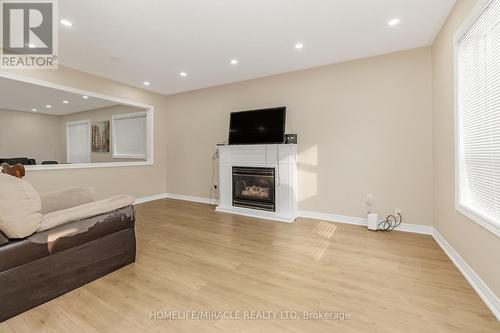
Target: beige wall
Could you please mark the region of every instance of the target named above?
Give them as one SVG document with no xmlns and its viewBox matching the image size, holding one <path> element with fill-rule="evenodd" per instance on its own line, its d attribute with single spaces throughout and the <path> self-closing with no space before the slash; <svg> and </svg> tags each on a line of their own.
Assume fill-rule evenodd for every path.
<svg viewBox="0 0 500 333">
<path fill-rule="evenodd" d="M 25 112 L 0 109 L 0 158 L 6 158 L 25 157 L 35 159 L 38 164 L 46 160 L 61 160 L 62 154 L 60 147 L 60 128 L 59 117 L 55 116 Z"/>
<path fill-rule="evenodd" d="M 454 117 L 455 113 L 454 106 L 453 36 L 469 14 L 477 1 L 473 0 L 459 0 L 437 38 L 433 46 L 433 125 L 434 176 L 434 203 L 435 207 L 434 216 L 435 226 L 438 230 L 473 269 L 488 285 L 496 295 L 500 295 L 500 267 L 498 257 L 500 253 L 500 241 L 495 235 L 461 214 L 455 210 L 455 196 Z"/>
<path fill-rule="evenodd" d="M 166 173 L 165 125 L 167 121 L 166 114 L 166 100 L 164 96 L 156 94 L 71 69 L 61 67 L 57 70 L 51 70 L 19 71 L 14 73 L 21 75 L 115 97 L 123 98 L 141 103 L 153 105 L 155 109 L 154 166 L 99 168 L 51 171 L 31 171 L 27 173 L 26 179 L 31 182 L 38 191 L 43 192 L 72 186 L 95 187 L 96 196 L 100 198 L 120 193 L 130 194 L 136 197 L 141 197 L 165 192 L 166 184 Z"/>
<path fill-rule="evenodd" d="M 227 140 L 230 112 L 234 111 L 287 105 L 287 133 L 298 133 L 299 145 L 299 209 L 360 217 L 367 215 L 366 194 L 374 194 L 374 210 L 382 215 L 391 214 L 394 208 L 401 208 L 407 223 L 432 225 L 432 138 L 431 51 L 429 47 L 333 65 L 166 97 L 169 110 L 166 123 L 168 160 L 167 165 L 167 191 L 171 193 L 205 197 L 209 196 L 212 172 L 212 157 L 217 143 Z"/>
<path fill-rule="evenodd" d="M 91 163 L 118 162 L 137 162 L 144 161 L 144 159 L 114 159 L 112 156 L 112 139 L 112 126 L 111 121 L 113 115 L 120 115 L 134 113 L 143 111 L 145 110 L 123 105 L 118 105 L 114 106 L 71 114 L 61 117 L 61 127 L 60 131 L 64 149 L 62 156 L 64 156 L 64 160 L 67 160 L 66 143 L 66 123 L 83 120 L 90 120 L 91 122 L 100 121 L 110 121 L 110 152 L 106 153 L 101 153 L 91 152 Z"/>
</svg>

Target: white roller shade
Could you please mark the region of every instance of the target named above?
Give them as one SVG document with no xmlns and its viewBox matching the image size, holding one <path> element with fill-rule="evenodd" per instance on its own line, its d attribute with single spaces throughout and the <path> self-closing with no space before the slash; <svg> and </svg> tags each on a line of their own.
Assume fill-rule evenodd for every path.
<svg viewBox="0 0 500 333">
<path fill-rule="evenodd" d="M 147 114 L 145 113 L 138 113 L 113 116 L 113 132 L 114 144 L 113 142 L 114 149 L 113 158 L 129 158 L 146 159 L 147 151 Z"/>
<path fill-rule="evenodd" d="M 493 0 L 475 22 L 457 43 L 457 132 L 458 192 L 458 205 L 488 224 L 493 230 L 498 230 L 500 225 L 500 0 Z"/>
</svg>

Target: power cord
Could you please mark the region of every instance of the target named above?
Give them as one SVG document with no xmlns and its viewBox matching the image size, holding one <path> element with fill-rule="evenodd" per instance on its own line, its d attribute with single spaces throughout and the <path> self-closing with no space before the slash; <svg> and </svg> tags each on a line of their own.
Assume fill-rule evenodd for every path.
<svg viewBox="0 0 500 333">
<path fill-rule="evenodd" d="M 214 183 L 215 177 L 215 162 L 219 159 L 220 155 L 218 147 L 212 156 L 212 168 L 211 185 L 209 199 L 210 204 L 218 205 L 219 201 L 219 187 Z M 225 140 L 225 141 L 219 144 L 216 145 L 218 146 L 223 146 L 227 144 L 228 143 L 228 139 Z M 212 204 L 212 197 L 215 200 Z"/>
<path fill-rule="evenodd" d="M 391 215 L 387 216 L 386 220 L 383 221 L 378 224 L 378 229 L 381 231 L 390 232 L 397 228 L 401 223 L 402 223 L 403 219 L 402 215 L 398 212 L 396 217 L 395 215 Z"/>
<path fill-rule="evenodd" d="M 215 153 L 212 156 L 212 170 L 211 185 L 209 198 L 209 202 L 216 205 L 218 204 L 219 197 L 218 194 L 218 186 L 216 187 L 214 183 L 215 175 L 215 163 L 219 158 L 219 150 L 217 149 Z M 213 197 L 215 201 L 216 202 L 212 203 L 212 202 Z"/>
</svg>

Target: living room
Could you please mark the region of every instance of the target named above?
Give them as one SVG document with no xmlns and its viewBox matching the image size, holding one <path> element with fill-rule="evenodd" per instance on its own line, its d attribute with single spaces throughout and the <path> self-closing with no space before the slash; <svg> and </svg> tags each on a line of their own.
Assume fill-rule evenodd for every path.
<svg viewBox="0 0 500 333">
<path fill-rule="evenodd" d="M 43 1 L 31 10 L 43 16 L 50 7 L 52 40 L 47 42 L 40 26 L 29 28 L 36 38 L 12 47 L 18 37 L 13 31 L 16 16 L 28 7 L 1 0 L 4 26 L 7 18 L 10 34 L 4 41 L 0 79 L 0 185 L 0 299 L 0 332 L 222 331 L 497 332 L 500 327 L 499 208 L 500 150 L 496 81 L 500 35 L 495 30 L 500 18 L 500 0 L 346 1 L 169 1 Z M 43 65 L 30 64 L 28 55 L 44 59 Z M 56 57 L 47 57 L 46 45 Z M 484 44 L 478 35 L 488 36 Z"/>
</svg>

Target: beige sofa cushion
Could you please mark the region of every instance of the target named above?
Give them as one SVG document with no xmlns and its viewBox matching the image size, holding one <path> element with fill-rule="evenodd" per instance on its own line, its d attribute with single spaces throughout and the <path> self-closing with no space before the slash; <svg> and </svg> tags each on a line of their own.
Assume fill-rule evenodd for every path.
<svg viewBox="0 0 500 333">
<path fill-rule="evenodd" d="M 75 207 L 50 213 L 43 216 L 38 232 L 48 230 L 67 223 L 76 221 L 107 213 L 111 212 L 116 210 L 133 204 L 135 200 L 133 197 L 126 195 L 118 195 L 113 197 L 98 201 L 93 202 Z"/>
<path fill-rule="evenodd" d="M 62 210 L 70 208 L 89 203 L 94 201 L 92 196 L 89 192 L 84 189 L 80 188 L 71 188 L 68 189 L 57 191 L 40 194 L 41 202 L 41 214 L 44 215 L 55 211 Z"/>
<path fill-rule="evenodd" d="M 33 187 L 26 181 L 12 176 L 0 173 L 0 229 L 8 238 L 24 238 L 34 233 L 40 226 L 42 216 L 40 212 L 41 208 L 41 204 L 40 197 Z"/>
</svg>

